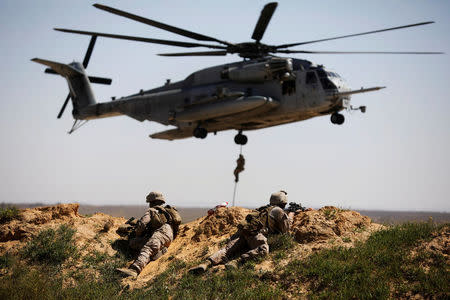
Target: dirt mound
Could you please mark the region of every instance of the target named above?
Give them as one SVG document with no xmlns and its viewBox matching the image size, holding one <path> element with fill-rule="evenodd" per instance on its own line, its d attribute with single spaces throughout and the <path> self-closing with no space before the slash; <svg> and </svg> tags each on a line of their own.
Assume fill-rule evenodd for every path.
<svg viewBox="0 0 450 300">
<path fill-rule="evenodd" d="M 352 247 L 356 241 L 365 241 L 372 232 L 385 228 L 383 225 L 372 223 L 370 218 L 361 215 L 354 211 L 344 210 L 331 206 L 326 206 L 318 210 L 311 210 L 297 213 L 293 218 L 291 231 L 298 244 L 293 248 L 285 259 L 278 262 L 276 264 L 272 261 L 265 261 L 256 268 L 265 271 L 273 270 L 277 266 L 284 266 L 288 264 L 291 259 L 302 259 L 317 251 L 338 246 L 347 247 Z"/>
<path fill-rule="evenodd" d="M 26 209 L 21 211 L 20 217 L 20 221 L 30 224 L 41 225 L 49 222 L 55 220 L 67 221 L 81 216 L 78 214 L 79 204 L 59 204 L 61 205 L 53 206 L 39 207 L 32 209 Z"/>
<path fill-rule="evenodd" d="M 439 255 L 443 256 L 447 264 L 450 264 L 450 226 L 444 226 L 439 232 L 435 232 L 432 234 L 433 238 L 429 241 L 425 242 L 418 246 L 412 254 L 414 257 L 423 250 Z M 424 261 L 424 265 L 433 263 L 433 258 L 429 258 Z"/>
<path fill-rule="evenodd" d="M 235 207 L 229 208 L 223 207 L 219 207 L 214 213 L 205 217 L 194 230 L 195 234 L 191 239 L 197 242 L 203 241 L 208 239 L 212 236 L 222 236 L 228 234 L 232 231 L 236 231 L 236 227 L 245 217 L 251 210 Z M 190 227 L 185 226 L 184 231 Z"/>
<path fill-rule="evenodd" d="M 107 253 L 111 255 L 115 253 L 110 244 L 110 240 L 115 240 L 121 237 L 114 231 L 127 220 L 123 218 L 116 218 L 100 213 L 95 214 L 91 217 L 85 217 L 78 214 L 79 204 L 61 204 L 55 206 L 39 207 L 31 209 L 25 209 L 21 210 L 18 218 L 0 226 L 0 255 L 6 252 L 15 253 L 33 236 L 36 235 L 41 231 L 50 228 L 54 229 L 63 224 L 69 225 L 77 230 L 74 238 L 77 245 L 82 251 L 82 254 L 94 250 Z M 104 229 L 106 223 L 110 223 L 110 230 L 106 231 Z"/>
<path fill-rule="evenodd" d="M 116 233 L 117 228 L 126 222 L 125 218 L 116 218 L 105 214 L 99 213 L 89 217 L 78 215 L 79 204 L 65 204 L 55 206 L 21 210 L 20 218 L 0 226 L 0 255 L 7 251 L 11 253 L 16 253 L 33 236 L 42 230 L 49 228 L 56 228 L 64 223 L 76 229 L 74 238 L 77 246 L 82 256 L 91 254 L 96 251 L 113 256 L 118 252 L 111 246 L 115 243 L 127 244 L 126 240 Z M 204 261 L 210 255 L 225 245 L 229 237 L 237 230 L 237 226 L 251 210 L 238 207 L 220 207 L 213 214 L 202 217 L 194 221 L 181 225 L 178 237 L 173 241 L 166 254 L 156 261 L 150 262 L 140 275 L 137 280 L 125 279 L 125 284 L 129 284 L 133 288 L 143 286 L 150 280 L 166 270 L 174 258 L 193 263 Z M 371 223 L 370 219 L 352 211 L 343 210 L 333 207 L 325 207 L 318 210 L 313 210 L 296 214 L 293 220 L 293 234 L 299 243 L 290 251 L 289 257 L 302 258 L 317 250 L 341 244 L 350 247 L 354 241 L 366 239 L 373 230 L 381 229 L 381 225 Z M 274 269 L 273 262 L 266 260 L 259 265 L 260 269 Z"/>
<path fill-rule="evenodd" d="M 18 218 L 0 226 L 0 242 L 4 242 L 16 240 L 22 240 L 28 238 L 43 225 L 55 221 L 65 222 L 66 221 L 70 222 L 72 220 L 79 217 L 78 212 L 79 204 L 62 204 L 56 206 L 40 207 L 32 209 L 27 209 L 21 210 Z"/>
<path fill-rule="evenodd" d="M 326 206 L 318 210 L 313 210 L 299 213 L 295 216 L 292 230 L 294 234 L 296 241 L 300 243 L 308 243 L 340 238 L 351 238 L 367 230 L 371 231 L 371 219 L 354 211 L 344 210 L 331 206 Z"/>
<path fill-rule="evenodd" d="M 444 226 L 440 232 L 437 232 L 433 234 L 434 238 L 429 242 L 424 245 L 425 246 L 427 250 L 429 250 L 433 252 L 437 252 L 441 254 L 448 260 L 450 255 L 450 227 L 448 226 Z"/>
</svg>

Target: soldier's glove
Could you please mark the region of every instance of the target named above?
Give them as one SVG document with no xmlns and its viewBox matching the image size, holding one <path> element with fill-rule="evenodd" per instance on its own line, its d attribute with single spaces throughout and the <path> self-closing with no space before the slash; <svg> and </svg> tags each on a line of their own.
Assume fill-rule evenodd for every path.
<svg viewBox="0 0 450 300">
<path fill-rule="evenodd" d="M 116 232 L 120 235 L 123 236 L 129 234 L 133 228 L 131 225 L 127 224 L 124 224 L 119 226 Z"/>
</svg>

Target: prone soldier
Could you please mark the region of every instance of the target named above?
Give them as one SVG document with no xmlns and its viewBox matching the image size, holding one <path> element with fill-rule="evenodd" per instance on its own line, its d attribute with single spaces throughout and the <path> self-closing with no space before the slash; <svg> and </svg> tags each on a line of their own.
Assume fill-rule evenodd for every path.
<svg viewBox="0 0 450 300">
<path fill-rule="evenodd" d="M 176 236 L 181 222 L 181 217 L 175 207 L 167 205 L 163 206 L 166 202 L 162 193 L 153 191 L 149 193 L 146 199 L 150 206 L 142 217 L 137 222 L 135 228 L 135 236 L 129 240 L 130 247 L 134 249 L 141 249 L 137 258 L 129 268 L 120 268 L 116 270 L 127 276 L 137 276 L 151 260 L 155 260 L 167 252 L 167 249 Z"/>
<path fill-rule="evenodd" d="M 193 274 L 199 274 L 203 273 L 211 266 L 221 264 L 232 267 L 236 266 L 237 261 L 231 259 L 236 255 L 241 253 L 239 259 L 242 262 L 255 257 L 269 254 L 269 246 L 267 240 L 267 234 L 283 234 L 289 232 L 291 220 L 284 210 L 283 210 L 287 203 L 287 194 L 284 190 L 271 194 L 269 205 L 258 208 L 255 212 L 248 214 L 245 219 L 238 226 L 238 230 L 230 239 L 226 246 L 210 256 L 206 262 L 190 269 L 189 272 Z"/>
</svg>

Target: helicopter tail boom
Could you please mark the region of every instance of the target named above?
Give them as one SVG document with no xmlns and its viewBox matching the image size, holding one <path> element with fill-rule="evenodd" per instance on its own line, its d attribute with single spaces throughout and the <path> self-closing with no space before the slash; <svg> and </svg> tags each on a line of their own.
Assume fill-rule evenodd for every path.
<svg viewBox="0 0 450 300">
<path fill-rule="evenodd" d="M 69 88 L 73 106 L 73 115 L 76 120 L 80 110 L 88 106 L 96 104 L 95 98 L 90 84 L 90 78 L 86 75 L 85 70 L 82 64 L 78 62 L 74 62 L 69 64 L 64 64 L 52 61 L 37 58 L 33 58 L 32 61 L 48 66 L 56 73 L 66 78 Z"/>
</svg>

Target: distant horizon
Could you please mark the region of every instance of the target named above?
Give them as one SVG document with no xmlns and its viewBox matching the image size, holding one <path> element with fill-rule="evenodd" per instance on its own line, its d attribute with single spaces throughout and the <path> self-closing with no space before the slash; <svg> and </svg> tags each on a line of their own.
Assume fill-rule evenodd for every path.
<svg viewBox="0 0 450 300">
<path fill-rule="evenodd" d="M 61 202 L 53 203 L 31 202 L 19 202 L 15 203 L 7 202 L 0 202 L 0 206 L 17 206 L 21 205 L 24 206 L 28 205 L 37 206 L 53 206 L 61 204 L 79 204 L 84 206 L 99 207 L 146 207 L 149 205 L 143 204 L 112 204 L 108 205 L 98 204 L 90 204 L 79 202 Z M 318 207 L 310 207 L 314 209 L 319 209 L 328 206 L 333 206 L 340 209 L 346 210 L 361 211 L 384 212 L 400 212 L 428 213 L 435 213 L 450 214 L 450 211 L 442 211 L 420 210 L 392 210 L 374 209 L 352 208 L 345 208 L 337 206 L 331 205 L 326 205 Z M 210 209 L 216 206 L 209 207 L 193 206 L 188 206 L 174 205 L 178 208 L 189 209 Z M 236 205 L 236 207 L 239 207 L 251 209 L 257 208 L 258 206 L 253 207 Z M 232 207 L 230 204 L 228 207 Z M 171 204 L 167 203 L 169 205 Z"/>
</svg>

